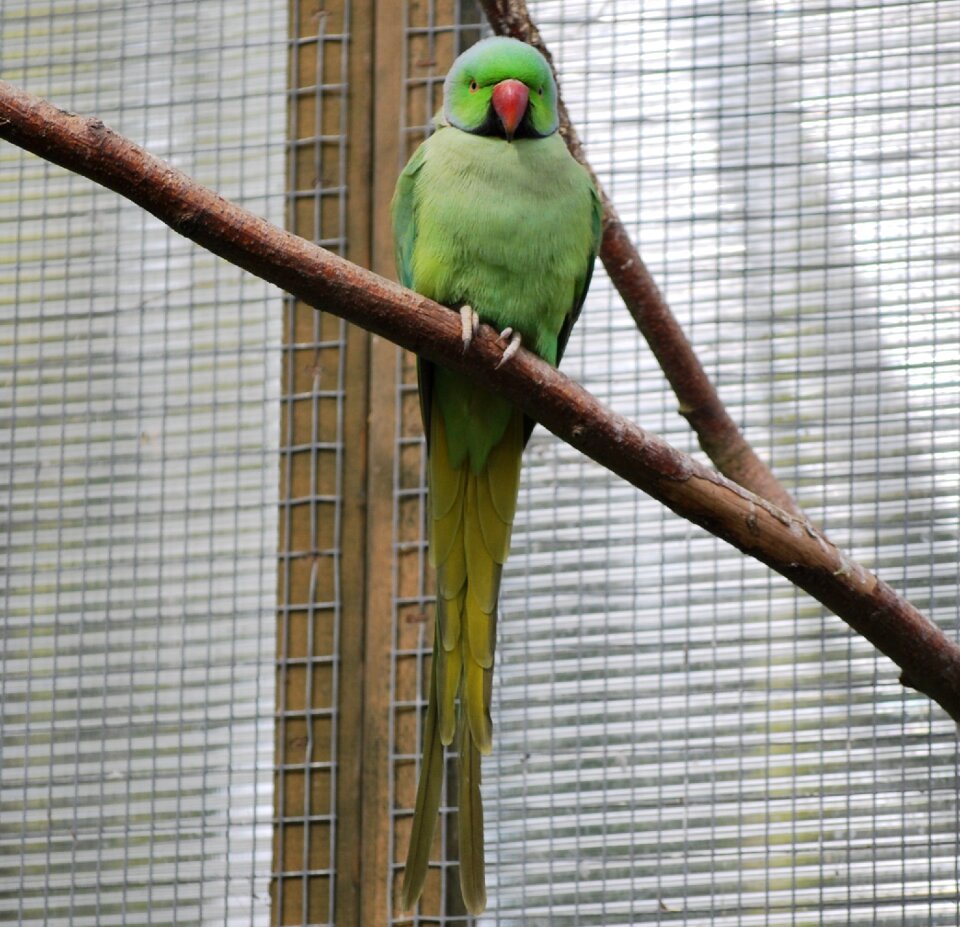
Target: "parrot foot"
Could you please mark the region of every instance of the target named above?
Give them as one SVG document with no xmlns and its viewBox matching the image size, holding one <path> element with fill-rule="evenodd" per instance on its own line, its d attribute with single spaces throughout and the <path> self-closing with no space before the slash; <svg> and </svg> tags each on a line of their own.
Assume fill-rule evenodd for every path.
<svg viewBox="0 0 960 927">
<path fill-rule="evenodd" d="M 464 353 L 468 350 L 474 336 L 478 330 L 480 323 L 479 315 L 468 305 L 464 305 L 460 309 L 463 349 Z"/>
<path fill-rule="evenodd" d="M 506 347 L 500 360 L 497 364 L 495 369 L 498 369 L 515 355 L 521 346 L 521 334 L 518 332 L 514 332 L 509 327 L 501 333 L 501 339 L 505 339 L 506 337 L 510 337 L 510 342 Z"/>
</svg>

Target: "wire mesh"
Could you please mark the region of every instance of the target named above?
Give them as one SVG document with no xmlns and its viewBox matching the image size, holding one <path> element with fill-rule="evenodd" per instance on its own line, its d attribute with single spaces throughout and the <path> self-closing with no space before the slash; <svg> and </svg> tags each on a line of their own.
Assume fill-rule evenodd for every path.
<svg viewBox="0 0 960 927">
<path fill-rule="evenodd" d="M 344 326 L 290 303 L 281 328 L 275 293 L 174 237 L 120 199 L 7 148 L 0 151 L 0 380 L 7 466 L 0 801 L 0 917 L 23 923 L 334 923 L 344 427 Z M 660 509 L 538 430 L 528 450 L 513 556 L 505 573 L 495 693 L 495 756 L 484 762 L 491 923 L 958 924 L 956 731 L 934 706 L 898 686 L 893 666 L 785 583 Z M 734 415 L 818 523 L 944 626 L 956 630 L 960 427 L 960 5 L 954 0 L 829 6 L 614 1 L 532 3 L 594 164 Z M 349 19 L 318 5 L 236 4 L 128 1 L 110 4 L 4 3 L 0 19 L 3 76 L 76 111 L 90 112 L 255 211 L 280 220 L 286 154 L 288 219 L 297 230 L 338 251 L 345 247 Z M 432 601 L 424 547 L 424 464 L 411 359 L 398 354 L 394 467 L 389 896 L 404 853 L 415 786 Z M 599 273 L 563 366 L 614 407 L 691 451 L 695 445 L 632 323 Z M 419 0 L 403 5 L 403 147 L 408 154 L 428 130 L 448 61 L 481 33 L 472 5 Z M 416 922 L 462 921 L 446 800 L 436 860 Z M 275 637 L 273 544 L 280 535 L 280 630 Z M 277 526 L 274 455 L 279 439 L 283 497 Z"/>
<path fill-rule="evenodd" d="M 538 429 L 527 450 L 513 549 L 504 576 L 494 697 L 495 755 L 483 765 L 490 903 L 481 923 L 758 925 L 955 924 L 959 921 L 956 732 L 939 708 L 898 684 L 895 667 L 789 584 L 660 508 Z M 955 2 L 806 4 L 605 1 L 529 4 L 559 67 L 563 92 L 598 173 L 730 409 L 815 522 L 945 627 L 957 632 L 960 476 L 960 106 L 960 6 Z M 396 495 L 398 569 L 395 668 L 394 815 L 402 823 L 412 809 L 416 726 L 432 600 L 422 576 L 423 474 L 413 428 L 399 431 Z M 562 367 L 616 409 L 692 453 L 696 446 L 632 321 L 599 271 Z M 439 42 L 454 28 L 421 3 L 409 8 L 408 35 Z M 458 919 L 447 878 L 437 879 L 419 922 Z M 412 423 L 412 370 L 402 365 L 398 403 Z M 424 107 L 404 115 L 411 141 L 425 130 Z M 424 83 L 408 50 L 407 84 Z M 437 873 L 453 870 L 445 840 Z"/>
<path fill-rule="evenodd" d="M 334 923 L 340 630 L 342 612 L 341 573 L 346 325 L 341 320 L 288 298 L 285 306 L 284 387 L 282 396 L 280 605 L 278 643 L 277 757 L 273 921 L 277 924 L 330 924 Z M 350 37 L 350 3 L 334 4 L 319 10 L 314 3 L 291 3 L 289 126 L 287 215 L 292 229 L 328 249 L 343 254 L 346 247 L 347 83 Z"/>
<path fill-rule="evenodd" d="M 280 300 L 273 290 L 193 246 L 114 194 L 6 146 L 0 146 L 0 346 L 4 506 L 0 816 L 0 921 L 23 924 L 264 924 L 268 922 L 273 754 L 277 403 L 280 372 Z M 45 3 L 8 1 L 0 9 L 2 76 L 73 111 L 90 113 L 251 210 L 282 222 L 286 43 L 284 9 L 265 2 Z"/>
</svg>

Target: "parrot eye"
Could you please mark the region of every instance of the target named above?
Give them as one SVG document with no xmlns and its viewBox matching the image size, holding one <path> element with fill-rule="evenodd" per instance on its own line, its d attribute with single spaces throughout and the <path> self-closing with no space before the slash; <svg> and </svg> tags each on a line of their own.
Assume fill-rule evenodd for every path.
<svg viewBox="0 0 960 927">
<path fill-rule="evenodd" d="M 542 97 L 543 95 L 543 88 L 544 87 L 540 86 L 537 91 L 538 95 Z"/>
<path fill-rule="evenodd" d="M 478 84 L 476 80 L 471 80 L 469 85 L 469 89 L 471 93 L 477 92 L 478 88 Z"/>
</svg>

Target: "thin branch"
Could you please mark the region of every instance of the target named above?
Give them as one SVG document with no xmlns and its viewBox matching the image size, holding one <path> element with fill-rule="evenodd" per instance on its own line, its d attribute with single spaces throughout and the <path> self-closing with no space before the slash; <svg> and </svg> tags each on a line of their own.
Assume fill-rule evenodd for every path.
<svg viewBox="0 0 960 927">
<path fill-rule="evenodd" d="M 678 400 L 679 410 L 696 432 L 701 447 L 721 472 L 734 481 L 796 515 L 801 515 L 801 509 L 744 437 L 727 411 L 672 311 L 660 292 L 587 159 L 564 102 L 559 98 L 560 130 L 571 152 L 592 176 L 604 207 L 603 232 L 600 257 L 608 274 L 658 361 Z M 523 0 L 480 0 L 492 27 L 497 33 L 517 38 L 537 48 L 553 66 L 552 57 L 529 13 Z"/>
<path fill-rule="evenodd" d="M 490 391 L 508 398 L 562 439 L 683 516 L 774 569 L 819 600 L 902 668 L 901 681 L 933 698 L 955 719 L 960 721 L 960 647 L 912 605 L 806 523 L 707 468 L 608 409 L 576 383 L 525 349 L 497 370 L 503 347 L 494 331 L 483 325 L 467 354 L 463 354 L 458 314 L 330 253 L 238 207 L 104 126 L 100 120 L 66 112 L 0 81 L 0 137 L 78 173 L 130 199 L 191 240 L 320 309 L 342 317 L 427 358 L 465 374 Z"/>
</svg>

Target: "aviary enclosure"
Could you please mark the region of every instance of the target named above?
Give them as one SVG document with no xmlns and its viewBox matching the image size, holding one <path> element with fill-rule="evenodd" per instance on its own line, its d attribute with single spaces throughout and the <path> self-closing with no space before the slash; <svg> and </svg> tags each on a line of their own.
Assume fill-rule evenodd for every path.
<svg viewBox="0 0 960 927">
<path fill-rule="evenodd" d="M 0 141 L 0 389 L 4 519 L 0 789 L 0 921 L 25 925 L 462 924 L 451 810 L 444 811 L 425 896 L 417 912 L 401 911 L 396 898 L 415 789 L 433 617 L 424 538 L 424 459 L 412 356 L 239 270 L 178 235 L 118 194 Z M 494 699 L 495 753 L 483 762 L 489 897 L 482 924 L 931 925 L 960 923 L 956 724 L 866 640 L 789 581 L 675 514 L 540 428 L 527 450 L 518 518 L 503 588 Z M 589 161 L 733 419 L 814 525 L 957 639 L 960 531 L 960 4 L 954 0 L 835 2 L 531 2 Z M 238 204 L 382 275 L 394 273 L 388 204 L 400 166 L 427 132 L 451 58 L 491 28 L 479 8 L 452 0 L 298 2 L 198 0 L 5 1 L 0 9 L 0 77 L 64 110 L 92 116 Z M 705 461 L 656 360 L 600 266 L 562 369 L 617 412 Z"/>
</svg>

